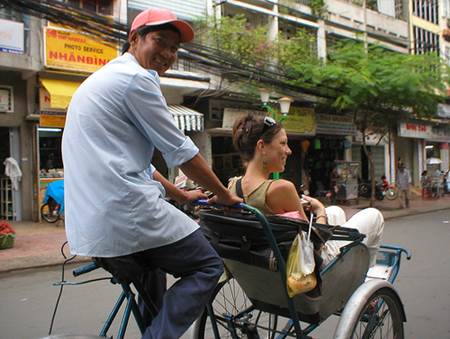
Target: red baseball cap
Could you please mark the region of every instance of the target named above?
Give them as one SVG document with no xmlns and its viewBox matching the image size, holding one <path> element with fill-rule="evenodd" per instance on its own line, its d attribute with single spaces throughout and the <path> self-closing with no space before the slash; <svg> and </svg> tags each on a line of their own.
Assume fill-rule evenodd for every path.
<svg viewBox="0 0 450 339">
<path fill-rule="evenodd" d="M 194 39 L 194 33 L 193 29 L 186 21 L 178 20 L 176 15 L 172 12 L 170 10 L 157 8 L 150 8 L 139 13 L 135 18 L 132 23 L 130 33 L 142 26 L 153 26 L 166 24 L 170 24 L 176 28 L 180 33 L 180 42 L 188 42 Z"/>
</svg>

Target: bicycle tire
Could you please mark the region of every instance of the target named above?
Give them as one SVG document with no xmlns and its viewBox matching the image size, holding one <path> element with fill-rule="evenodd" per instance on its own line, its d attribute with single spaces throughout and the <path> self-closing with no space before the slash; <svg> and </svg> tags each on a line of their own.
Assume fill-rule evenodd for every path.
<svg viewBox="0 0 450 339">
<path fill-rule="evenodd" d="M 195 324 L 193 338 L 198 339 L 214 339 L 237 338 L 252 338 L 251 333 L 245 331 L 256 331 L 261 338 L 274 338 L 282 331 L 289 331 L 293 326 L 288 324 L 288 320 L 284 318 L 252 308 L 251 302 L 235 279 L 233 278 L 218 284 L 211 299 L 212 308 L 216 319 L 215 323 L 219 332 L 219 337 L 215 336 L 212 329 L 213 325 L 206 309 Z M 242 323 L 246 321 L 249 328 L 243 328 Z M 249 309 L 249 311 L 244 310 Z"/>
<path fill-rule="evenodd" d="M 47 222 L 50 223 L 54 223 L 58 221 L 60 217 L 59 213 L 54 214 L 48 203 L 46 203 L 42 205 L 40 210 L 42 219 Z"/>
<path fill-rule="evenodd" d="M 402 307 L 394 291 L 389 288 L 381 288 L 372 294 L 366 303 L 353 326 L 351 339 L 356 339 L 383 338 L 404 339 L 404 332 L 402 311 Z M 386 332 L 382 331 L 386 328 Z M 387 332 L 392 331 L 392 333 Z"/>
<path fill-rule="evenodd" d="M 385 192 L 385 196 L 387 200 L 393 200 L 397 199 L 398 195 L 398 190 L 394 188 L 390 188 Z"/>
</svg>

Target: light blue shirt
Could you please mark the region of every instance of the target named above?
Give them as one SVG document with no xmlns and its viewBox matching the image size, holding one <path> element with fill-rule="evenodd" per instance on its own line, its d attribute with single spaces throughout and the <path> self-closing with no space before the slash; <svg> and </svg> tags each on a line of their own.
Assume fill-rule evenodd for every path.
<svg viewBox="0 0 450 339">
<path fill-rule="evenodd" d="M 152 178 L 151 161 L 155 147 L 160 150 L 169 168 L 178 166 L 193 158 L 198 152 L 198 147 L 176 127 L 160 89 L 159 78 L 156 72 L 142 68 L 132 54 L 126 53 L 107 64 L 84 81 L 73 96 L 68 109 L 62 144 L 62 148 L 65 176 L 65 226 L 71 252 L 79 255 L 105 257 L 120 256 L 173 243 L 187 236 L 199 227 L 196 223 L 180 211 L 164 200 L 165 192 L 161 184 Z"/>
</svg>

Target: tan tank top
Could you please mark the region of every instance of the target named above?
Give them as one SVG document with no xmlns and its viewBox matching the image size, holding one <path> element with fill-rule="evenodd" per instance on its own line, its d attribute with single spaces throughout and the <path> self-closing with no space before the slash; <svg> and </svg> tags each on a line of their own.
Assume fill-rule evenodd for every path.
<svg viewBox="0 0 450 339">
<path fill-rule="evenodd" d="M 275 214 L 268 206 L 266 203 L 266 195 L 269 187 L 274 180 L 266 180 L 261 183 L 258 187 L 248 194 L 244 194 L 244 202 L 247 204 L 256 208 L 266 215 L 271 215 Z M 236 184 L 237 180 L 241 179 L 243 177 L 234 177 L 229 180 L 228 188 L 232 193 L 237 194 L 236 189 Z"/>
</svg>

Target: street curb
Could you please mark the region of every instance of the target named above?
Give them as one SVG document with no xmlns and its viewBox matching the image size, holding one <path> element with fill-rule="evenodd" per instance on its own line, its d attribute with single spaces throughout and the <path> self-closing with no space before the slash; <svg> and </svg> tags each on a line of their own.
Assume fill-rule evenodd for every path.
<svg viewBox="0 0 450 339">
<path fill-rule="evenodd" d="M 393 219 L 401 217 L 414 216 L 412 215 L 425 214 L 440 211 L 446 210 L 450 209 L 450 205 L 449 207 L 432 209 L 424 211 L 418 211 L 410 210 L 406 211 L 409 212 L 404 214 L 403 213 L 398 215 L 392 216 L 387 216 L 386 215 L 385 220 Z M 381 211 L 382 213 L 384 212 L 382 211 Z"/>
<path fill-rule="evenodd" d="M 41 268 L 48 268 L 58 266 L 62 266 L 64 262 L 64 260 L 58 261 L 59 262 L 49 260 L 48 262 L 39 263 L 34 265 L 24 265 L 10 268 L 2 269 L 0 267 L 0 275 L 7 273 L 16 272 L 24 270 L 36 269 Z M 91 258 L 87 257 L 79 257 L 81 258 L 76 258 L 66 264 L 68 265 L 75 264 L 79 264 L 89 262 L 91 261 Z"/>
<path fill-rule="evenodd" d="M 64 263 L 64 259 L 60 258 L 57 259 L 53 256 L 47 256 L 38 258 L 37 263 L 27 262 L 27 258 L 22 257 L 14 259 L 8 263 L 9 265 L 4 266 L 0 268 L 0 275 L 6 274 L 12 272 L 16 272 L 24 270 L 43 268 L 53 267 L 62 265 Z M 440 207 L 433 209 L 422 210 L 418 209 L 404 209 L 397 212 L 385 211 L 387 215 L 384 214 L 382 208 L 380 210 L 383 214 L 385 220 L 388 220 L 415 215 L 431 213 L 439 211 L 450 210 L 450 206 L 446 207 Z M 91 257 L 85 257 L 81 256 L 75 258 L 67 264 L 80 264 L 85 263 L 91 261 Z M 360 207 L 356 208 L 360 210 L 368 207 L 359 206 Z M 355 209 L 355 207 L 345 206 L 352 208 L 350 209 Z M 18 261 L 16 267 L 14 261 Z"/>
</svg>

